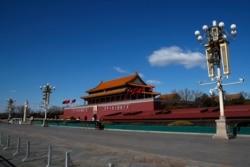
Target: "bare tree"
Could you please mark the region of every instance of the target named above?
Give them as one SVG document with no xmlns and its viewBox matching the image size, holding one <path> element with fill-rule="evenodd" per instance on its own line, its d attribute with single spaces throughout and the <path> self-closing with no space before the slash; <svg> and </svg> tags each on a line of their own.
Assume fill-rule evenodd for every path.
<svg viewBox="0 0 250 167">
<path fill-rule="evenodd" d="M 53 106 L 49 108 L 48 113 L 48 118 L 52 118 L 55 119 L 59 118 L 60 117 L 58 116 L 63 114 L 63 110 L 62 107 L 54 106 Z"/>
<path fill-rule="evenodd" d="M 201 91 L 197 90 L 190 90 L 186 88 L 183 90 L 179 90 L 178 93 L 180 96 L 182 101 L 188 102 L 195 101 L 195 99 L 201 96 L 202 96 L 203 93 Z"/>
<path fill-rule="evenodd" d="M 195 99 L 194 103 L 194 107 L 206 107 L 217 106 L 218 104 L 218 102 L 214 101 L 214 98 L 209 97 L 207 94 L 203 93 L 203 94 Z"/>
<path fill-rule="evenodd" d="M 194 101 L 198 98 L 202 96 L 203 96 L 204 93 L 198 90 L 192 90 L 193 97 L 193 101 Z"/>
</svg>

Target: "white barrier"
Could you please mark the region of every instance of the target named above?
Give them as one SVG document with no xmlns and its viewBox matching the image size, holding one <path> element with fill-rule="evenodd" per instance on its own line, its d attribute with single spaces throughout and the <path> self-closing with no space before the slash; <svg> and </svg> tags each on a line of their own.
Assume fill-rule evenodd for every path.
<svg viewBox="0 0 250 167">
<path fill-rule="evenodd" d="M 22 159 L 22 162 L 30 161 L 32 159 L 29 158 L 30 146 L 30 141 L 27 141 L 26 154 L 25 158 Z"/>
<path fill-rule="evenodd" d="M 18 138 L 17 145 L 17 149 L 15 153 L 12 154 L 15 156 L 17 155 L 20 154 L 20 142 L 21 140 L 19 136 Z"/>
<path fill-rule="evenodd" d="M 2 149 L 5 150 L 9 149 L 10 136 L 8 134 L 6 146 Z"/>
</svg>

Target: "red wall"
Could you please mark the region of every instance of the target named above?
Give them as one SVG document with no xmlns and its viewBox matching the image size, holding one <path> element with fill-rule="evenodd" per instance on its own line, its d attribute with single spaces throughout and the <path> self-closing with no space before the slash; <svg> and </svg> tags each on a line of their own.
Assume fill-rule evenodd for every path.
<svg viewBox="0 0 250 167">
<path fill-rule="evenodd" d="M 140 111 L 147 112 L 151 111 L 152 113 L 154 110 L 154 101 L 152 98 L 151 100 L 147 100 L 143 101 L 142 100 L 136 101 L 129 101 L 122 103 L 110 103 L 97 105 L 97 120 L 98 120 L 103 116 L 112 114 L 120 112 L 122 113 Z M 76 107 L 66 108 L 65 107 L 63 117 L 64 119 L 68 119 L 72 117 L 73 117 L 76 119 L 80 118 L 78 119 L 85 120 L 86 116 L 88 121 L 92 120 L 94 114 L 93 110 L 94 106 L 84 106 L 80 107 Z"/>
<path fill-rule="evenodd" d="M 82 108 L 76 107 L 78 108 L 68 108 L 64 109 L 63 118 L 65 119 L 69 119 L 73 117 L 73 118 L 78 119 L 84 120 L 86 116 L 87 118 L 87 120 L 91 120 L 93 116 L 93 108 L 87 107 L 80 107 Z"/>
</svg>

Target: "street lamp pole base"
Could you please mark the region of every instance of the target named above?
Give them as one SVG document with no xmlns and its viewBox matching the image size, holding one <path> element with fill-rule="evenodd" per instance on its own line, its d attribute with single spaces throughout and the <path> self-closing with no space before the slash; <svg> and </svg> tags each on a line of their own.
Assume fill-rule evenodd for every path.
<svg viewBox="0 0 250 167">
<path fill-rule="evenodd" d="M 47 120 L 43 120 L 42 128 L 43 127 L 48 127 L 49 126 Z"/>
<path fill-rule="evenodd" d="M 216 133 L 213 137 L 213 139 L 228 139 L 226 140 L 234 138 L 234 136 L 230 131 L 229 127 L 227 125 L 226 119 L 225 117 L 221 117 L 217 120 L 216 121 Z"/>
</svg>

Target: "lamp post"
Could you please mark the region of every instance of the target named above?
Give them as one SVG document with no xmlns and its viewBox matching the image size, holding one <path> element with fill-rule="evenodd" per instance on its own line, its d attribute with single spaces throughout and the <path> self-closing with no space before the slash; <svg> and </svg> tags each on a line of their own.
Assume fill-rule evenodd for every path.
<svg viewBox="0 0 250 167">
<path fill-rule="evenodd" d="M 10 99 L 7 99 L 8 105 L 8 123 L 10 121 L 11 117 L 12 108 L 15 101 L 16 100 L 11 99 L 13 98 L 8 98 Z"/>
<path fill-rule="evenodd" d="M 43 121 L 42 127 L 48 127 L 47 118 L 48 104 L 49 106 L 50 95 L 55 89 L 55 87 L 51 87 L 48 83 L 46 85 L 42 86 L 40 86 L 41 91 L 42 89 L 44 103 L 45 111 L 45 115 Z"/>
<path fill-rule="evenodd" d="M 223 85 L 228 85 L 222 83 L 221 66 L 223 67 L 223 74 L 227 77 L 227 79 L 230 74 L 229 49 L 228 45 L 229 45 L 229 34 L 225 31 L 223 22 L 220 22 L 218 26 L 216 22 L 217 21 L 213 21 L 212 27 L 210 27 L 210 28 L 206 25 L 203 26 L 204 35 L 201 35 L 199 31 L 195 31 L 195 35 L 197 39 L 199 42 L 204 44 L 206 55 L 208 74 L 212 81 L 217 80 L 214 82 L 210 82 L 212 83 L 211 84 L 216 83 L 216 87 L 214 89 L 218 91 L 219 95 L 220 111 L 220 116 L 218 120 L 216 120 L 216 133 L 213 137 L 213 138 L 224 139 L 229 139 L 233 137 L 227 125 L 226 118 L 224 112 L 224 102 L 223 93 L 224 93 L 223 89 Z M 231 37 L 235 38 L 236 34 L 236 25 L 232 23 L 231 28 Z M 201 83 L 201 85 L 210 84 L 211 83 L 207 83 Z M 242 83 L 242 79 L 239 80 L 241 81 L 236 83 Z M 212 89 L 210 89 L 210 92 L 212 92 Z M 217 73 L 216 71 L 217 68 Z"/>
<path fill-rule="evenodd" d="M 26 121 L 27 115 L 28 101 L 27 99 L 24 104 L 24 110 L 23 119 L 23 123 L 27 122 Z"/>
</svg>

